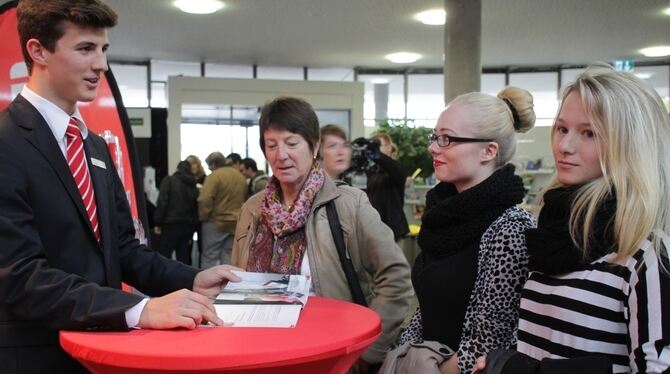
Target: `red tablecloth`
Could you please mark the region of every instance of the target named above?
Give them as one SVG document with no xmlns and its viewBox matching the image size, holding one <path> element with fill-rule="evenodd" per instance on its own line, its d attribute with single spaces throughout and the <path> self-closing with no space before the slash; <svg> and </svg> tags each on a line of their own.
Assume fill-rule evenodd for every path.
<svg viewBox="0 0 670 374">
<path fill-rule="evenodd" d="M 381 321 L 374 311 L 354 304 L 326 298 L 311 297 L 302 312 L 296 328 L 260 328 L 202 327 L 192 330 L 136 330 L 128 332 L 79 332 L 61 331 L 60 342 L 63 349 L 95 373 L 144 373 L 167 372 L 192 373 L 212 372 L 243 373 L 345 373 L 365 349 L 377 339 L 381 332 Z"/>
</svg>

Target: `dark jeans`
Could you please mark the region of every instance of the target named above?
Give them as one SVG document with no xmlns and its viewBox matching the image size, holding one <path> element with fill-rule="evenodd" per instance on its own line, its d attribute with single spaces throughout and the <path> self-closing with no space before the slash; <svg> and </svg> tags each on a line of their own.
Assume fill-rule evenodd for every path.
<svg viewBox="0 0 670 374">
<path fill-rule="evenodd" d="M 176 259 L 181 262 L 191 266 L 191 256 L 192 238 L 194 230 L 192 225 L 188 223 L 166 223 L 161 226 L 160 253 L 167 258 L 171 258 L 173 252 L 176 252 Z"/>
</svg>

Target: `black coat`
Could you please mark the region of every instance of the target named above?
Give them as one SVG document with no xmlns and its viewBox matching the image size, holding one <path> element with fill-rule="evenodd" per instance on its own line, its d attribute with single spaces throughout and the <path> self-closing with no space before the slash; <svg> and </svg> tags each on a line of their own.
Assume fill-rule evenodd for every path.
<svg viewBox="0 0 670 374">
<path fill-rule="evenodd" d="M 379 158 L 374 160 L 376 164 L 367 174 L 368 179 L 366 191 L 372 206 L 377 210 L 381 217 L 381 220 L 391 228 L 396 239 L 404 236 L 409 232 L 408 223 L 404 213 L 404 195 L 405 183 L 407 175 L 403 171 L 399 162 L 389 157 L 382 153 L 379 153 Z"/>
<path fill-rule="evenodd" d="M 95 193 L 101 238 L 100 245 L 94 235 L 80 195 L 63 154 L 47 123 L 35 107 L 19 95 L 0 116 L 0 240 L 2 247 L 0 254 L 0 352 L 12 352 L 3 349 L 9 347 L 42 352 L 48 345 L 58 351 L 58 329 L 98 329 L 127 330 L 125 311 L 139 302 L 143 297 L 120 290 L 121 282 L 125 282 L 150 295 L 162 295 L 181 288 L 192 288 L 197 270 L 177 262 L 165 259 L 158 253 L 150 250 L 136 239 L 128 201 L 104 140 L 91 132 L 84 141 L 85 152 Z"/>
<path fill-rule="evenodd" d="M 154 224 L 158 226 L 168 223 L 187 223 L 195 227 L 197 220 L 197 203 L 198 191 L 196 187 L 195 177 L 191 174 L 186 172 L 178 171 L 171 176 L 165 177 L 161 183 L 159 195 L 156 209 L 154 213 Z"/>
</svg>

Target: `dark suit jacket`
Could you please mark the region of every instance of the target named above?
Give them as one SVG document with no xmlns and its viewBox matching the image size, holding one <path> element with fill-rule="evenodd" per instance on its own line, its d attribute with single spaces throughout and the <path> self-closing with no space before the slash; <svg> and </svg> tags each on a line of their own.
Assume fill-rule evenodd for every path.
<svg viewBox="0 0 670 374">
<path fill-rule="evenodd" d="M 25 347 L 57 343 L 57 329 L 92 329 L 127 330 L 124 312 L 140 301 L 142 297 L 119 290 L 123 281 L 152 296 L 162 295 L 181 288 L 191 289 L 197 270 L 164 258 L 137 241 L 126 196 L 104 140 L 90 132 L 84 144 L 95 192 L 102 244 L 96 241 L 80 196 L 65 159 L 49 127 L 41 115 L 29 102 L 19 95 L 0 116 L 0 347 Z M 106 169 L 91 164 L 91 157 L 104 162 Z"/>
</svg>

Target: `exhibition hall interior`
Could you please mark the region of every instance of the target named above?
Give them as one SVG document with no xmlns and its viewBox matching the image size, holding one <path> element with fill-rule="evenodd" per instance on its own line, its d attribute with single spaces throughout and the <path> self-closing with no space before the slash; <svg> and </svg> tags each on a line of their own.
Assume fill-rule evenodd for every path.
<svg viewBox="0 0 670 374">
<path fill-rule="evenodd" d="M 132 122 L 143 166 L 155 167 L 157 182 L 175 168 L 178 161 L 193 153 L 203 159 L 215 148 L 226 154 L 233 152 L 256 159 L 260 169 L 268 169 L 258 143 L 258 112 L 261 105 L 278 93 L 323 94 L 312 101 L 322 123 L 340 124 L 352 138 L 370 135 L 380 121 L 432 128 L 445 102 L 445 22 L 460 22 L 444 12 L 446 2 L 431 0 L 404 1 L 400 0 L 292 0 L 288 1 L 238 0 L 206 2 L 201 10 L 196 1 L 155 1 L 109 0 L 119 17 L 119 26 L 110 30 L 108 60 Z M 481 5 L 481 28 L 460 20 L 480 36 L 481 91 L 494 94 L 507 84 L 522 87 L 532 92 L 538 119 L 536 128 L 519 137 L 515 163 L 520 172 L 528 169 L 541 175 L 553 168 L 548 142 L 550 126 L 557 111 L 560 89 L 593 61 L 604 61 L 630 71 L 652 84 L 668 104 L 669 90 L 670 5 L 666 1 L 580 0 L 482 0 Z M 329 101 L 335 83 L 361 82 L 362 94 L 345 95 Z M 154 118 L 162 123 L 151 144 L 151 110 L 168 109 Z M 270 87 L 255 86 L 253 99 L 247 86 L 235 88 L 244 79 L 270 83 Z M 272 86 L 276 81 L 293 82 L 293 86 Z M 174 103 L 170 101 L 170 91 L 175 91 Z M 220 86 L 231 88 L 213 92 Z M 202 78 L 191 82 L 186 78 Z M 170 79 L 177 79 L 171 88 Z"/>
<path fill-rule="evenodd" d="M 125 104 L 134 126 L 143 165 L 157 168 L 157 180 L 176 168 L 176 163 L 192 153 L 203 159 L 213 150 L 255 158 L 261 170 L 267 167 L 258 143 L 258 113 L 260 105 L 281 93 L 311 94 L 321 124 L 334 123 L 342 125 L 352 138 L 370 135 L 378 122 L 390 119 L 396 123 L 432 128 L 445 105 L 445 22 L 459 22 L 444 14 L 445 2 L 426 0 L 409 1 L 397 0 L 280 0 L 229 0 L 215 3 L 213 9 L 191 10 L 210 14 L 185 13 L 171 1 L 108 0 L 119 16 L 119 25 L 110 30 L 108 58 Z M 494 94 L 508 84 L 524 88 L 533 94 L 538 121 L 535 129 L 519 137 L 515 161 L 518 171 L 545 180 L 543 172 L 551 172 L 553 165 L 549 144 L 549 129 L 558 107 L 560 88 L 593 61 L 605 61 L 631 71 L 653 85 L 667 102 L 669 94 L 670 3 L 659 0 L 632 1 L 614 0 L 482 0 L 481 5 L 481 31 L 473 24 L 472 33 L 481 33 L 481 91 Z M 163 157 L 150 157 L 150 111 L 166 107 L 168 145 L 162 145 Z M 359 82 L 363 94 L 333 95 L 333 84 Z M 244 80 L 267 85 L 254 87 L 254 98 Z M 193 7 L 197 1 L 182 2 Z M 300 89 L 300 83 L 314 84 Z M 233 87 L 221 92 L 219 87 Z M 282 86 L 272 86 L 282 80 Z"/>
<path fill-rule="evenodd" d="M 426 373 L 669 372 L 670 207 L 670 16 L 670 0 L 0 0 L 0 169 L 0 242 L 0 361 L 11 374 L 51 372 L 136 373 Z"/>
</svg>

